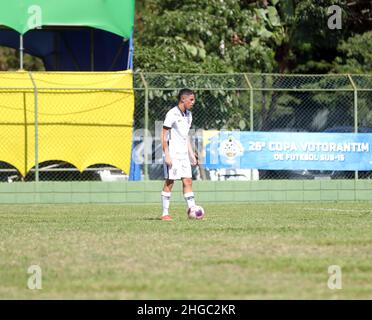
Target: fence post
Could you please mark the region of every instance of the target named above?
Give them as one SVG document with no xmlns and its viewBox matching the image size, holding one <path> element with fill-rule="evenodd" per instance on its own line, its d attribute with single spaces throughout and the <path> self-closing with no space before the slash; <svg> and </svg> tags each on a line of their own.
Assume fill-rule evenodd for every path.
<svg viewBox="0 0 372 320">
<path fill-rule="evenodd" d="M 23 34 L 21 34 L 19 39 L 20 41 L 19 49 L 20 59 L 20 64 L 19 66 L 20 70 L 24 70 L 24 39 Z"/>
<path fill-rule="evenodd" d="M 350 74 L 347 74 L 348 78 L 353 88 L 354 92 L 354 133 L 358 133 L 358 92 L 357 87 Z M 358 180 L 358 171 L 355 171 L 355 180 Z"/>
<path fill-rule="evenodd" d="M 34 89 L 34 111 L 35 141 L 35 182 L 39 182 L 39 142 L 38 121 L 38 89 L 35 81 L 33 77 L 32 72 L 28 72 L 31 79 Z"/>
<path fill-rule="evenodd" d="M 254 103 L 253 94 L 253 87 L 246 73 L 244 73 L 244 77 L 249 87 L 250 91 L 250 131 L 253 132 L 254 130 L 254 124 L 253 107 Z M 253 178 L 253 174 L 252 169 L 253 171 L 252 167 L 249 172 L 249 177 L 251 181 Z"/>
<path fill-rule="evenodd" d="M 149 90 L 148 85 L 142 72 L 140 73 L 141 79 L 145 87 L 145 104 L 144 125 L 145 128 L 144 133 L 144 180 L 148 180 L 148 154 L 147 152 L 148 148 L 147 143 L 148 145 L 148 139 L 149 119 L 149 104 L 148 106 L 149 100 Z"/>
<path fill-rule="evenodd" d="M 244 73 L 244 77 L 249 87 L 250 91 L 250 130 L 251 132 L 254 131 L 254 125 L 253 108 L 254 103 L 253 94 L 253 87 L 246 73 Z"/>
</svg>

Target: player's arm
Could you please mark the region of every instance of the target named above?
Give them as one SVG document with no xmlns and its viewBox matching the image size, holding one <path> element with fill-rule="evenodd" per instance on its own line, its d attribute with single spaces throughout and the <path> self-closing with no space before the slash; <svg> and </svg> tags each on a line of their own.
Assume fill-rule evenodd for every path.
<svg viewBox="0 0 372 320">
<path fill-rule="evenodd" d="M 161 140 L 162 142 L 162 149 L 164 153 L 165 158 L 165 162 L 170 168 L 172 165 L 172 161 L 169 152 L 168 142 L 167 139 L 170 128 L 166 127 L 163 127 Z"/>
<path fill-rule="evenodd" d="M 191 162 L 191 164 L 195 166 L 196 165 L 198 164 L 198 161 L 196 156 L 193 150 L 190 137 L 189 135 L 188 140 L 188 151 Z"/>
</svg>

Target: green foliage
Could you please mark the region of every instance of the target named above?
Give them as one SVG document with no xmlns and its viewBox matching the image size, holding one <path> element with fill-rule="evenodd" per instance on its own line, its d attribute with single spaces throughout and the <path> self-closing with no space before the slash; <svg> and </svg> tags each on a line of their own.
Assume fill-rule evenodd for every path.
<svg viewBox="0 0 372 320">
<path fill-rule="evenodd" d="M 231 72 L 328 73 L 334 69 L 336 64 L 342 63 L 346 56 L 346 50 L 339 46 L 350 37 L 368 31 L 368 22 L 371 18 L 364 1 L 355 1 L 351 4 L 344 0 L 331 0 L 245 1 L 223 0 L 190 0 L 179 2 L 164 0 L 150 0 L 142 5 L 141 20 L 137 28 L 135 65 L 137 69 L 146 71 L 210 73 Z M 334 4 L 342 8 L 342 30 L 332 30 L 328 28 L 328 8 Z M 368 53 L 367 42 L 363 45 L 355 41 L 356 51 L 363 55 Z M 363 70 L 357 66 L 356 72 Z M 220 44 L 224 44 L 223 51 Z"/>
<path fill-rule="evenodd" d="M 0 47 L 0 71 L 13 71 L 18 70 L 20 65 L 19 58 L 19 53 L 15 50 L 10 48 Z M 38 58 L 25 54 L 24 59 L 24 66 L 25 70 L 37 71 L 44 70 L 44 66 L 42 61 Z"/>
<path fill-rule="evenodd" d="M 356 35 L 350 38 L 346 41 L 341 42 L 338 48 L 342 55 L 335 60 L 335 64 L 334 71 L 342 73 L 372 73 L 372 30 L 361 35 Z"/>
<path fill-rule="evenodd" d="M 280 10 L 282 19 L 286 26 L 287 36 L 282 46 L 286 49 L 277 51 L 283 55 L 278 57 L 279 63 L 283 66 L 282 70 L 294 73 L 327 73 L 332 72 L 336 64 L 343 60 L 345 56 L 344 50 L 339 50 L 340 44 L 356 34 L 368 31 L 371 27 L 372 16 L 369 10 L 368 1 L 363 1 L 357 0 L 352 2 L 344 0 L 319 0 L 315 1 L 311 0 L 290 0 L 288 1 L 283 1 Z M 328 28 L 328 20 L 330 16 L 328 12 L 328 8 L 333 5 L 338 5 L 342 10 L 342 29 L 338 30 L 332 30 Z M 354 43 L 360 48 L 354 48 L 363 55 L 368 53 L 369 49 L 364 46 L 359 46 L 361 43 Z M 359 72 L 357 70 L 349 72 Z"/>
<path fill-rule="evenodd" d="M 345 38 L 347 21 L 347 11 L 344 0 L 320 0 L 316 1 L 308 0 L 293 2 L 292 8 L 284 8 L 288 11 L 282 13 L 285 15 L 292 14 L 291 18 L 287 19 L 288 32 L 286 42 L 287 49 L 286 56 L 282 57 L 285 62 L 285 70 L 296 73 L 327 73 L 331 70 L 333 61 L 337 52 L 336 49 L 339 42 Z M 332 5 L 338 5 L 344 9 L 342 14 L 343 24 L 343 29 L 339 30 L 330 30 L 328 27 L 328 8 Z"/>
<path fill-rule="evenodd" d="M 235 74 L 229 75 L 190 75 L 182 74 L 178 75 L 160 74 L 145 74 L 146 81 L 151 89 L 149 91 L 149 117 L 150 129 L 153 130 L 155 125 L 155 121 L 163 121 L 166 113 L 170 108 L 176 104 L 176 97 L 180 88 L 187 87 L 193 88 L 196 93 L 196 105 L 194 110 L 197 115 L 193 120 L 193 124 L 194 128 L 214 129 L 235 129 L 239 123 L 245 128 L 249 128 L 249 102 L 250 94 L 247 83 L 244 76 Z M 137 105 L 135 118 L 137 127 L 142 127 L 144 98 L 143 92 L 136 97 Z"/>
<path fill-rule="evenodd" d="M 189 0 L 177 3 L 165 0 L 152 0 L 147 3 L 146 9 L 148 13 L 143 15 L 143 27 L 136 35 L 136 47 L 135 64 L 138 69 L 149 71 L 190 72 L 240 72 L 244 71 L 255 72 L 274 72 L 276 67 L 275 56 L 275 46 L 282 42 L 284 31 L 277 9 L 274 5 L 264 6 L 247 7 L 244 3 L 231 0 Z M 272 4 L 278 4 L 274 0 Z"/>
<path fill-rule="evenodd" d="M 372 13 L 369 1 L 357 0 L 351 2 L 346 0 L 267 0 L 263 1 L 247 0 L 243 1 L 229 0 L 187 0 L 183 1 L 163 0 L 136 0 L 135 38 L 135 69 L 146 71 L 201 73 L 263 72 L 293 73 L 366 72 L 371 71 L 368 45 L 371 41 L 370 37 L 360 39 L 356 36 L 371 30 Z M 0 70 L 16 70 L 19 66 L 18 53 L 14 49 L 0 48 Z M 332 5 L 339 5 L 342 9 L 342 30 L 328 30 L 327 22 L 329 17 L 328 8 Z M 29 70 L 43 70 L 42 61 L 25 55 L 25 67 Z M 348 39 L 355 37 L 356 41 L 348 42 Z"/>
</svg>

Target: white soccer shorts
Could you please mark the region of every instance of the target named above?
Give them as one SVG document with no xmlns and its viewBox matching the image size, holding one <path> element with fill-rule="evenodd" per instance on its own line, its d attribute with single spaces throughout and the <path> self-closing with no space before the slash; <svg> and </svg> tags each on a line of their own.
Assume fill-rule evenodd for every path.
<svg viewBox="0 0 372 320">
<path fill-rule="evenodd" d="M 188 159 L 172 159 L 172 165 L 170 169 L 164 162 L 164 175 L 165 179 L 174 180 L 179 180 L 182 178 L 192 178 L 192 173 L 190 160 Z"/>
</svg>

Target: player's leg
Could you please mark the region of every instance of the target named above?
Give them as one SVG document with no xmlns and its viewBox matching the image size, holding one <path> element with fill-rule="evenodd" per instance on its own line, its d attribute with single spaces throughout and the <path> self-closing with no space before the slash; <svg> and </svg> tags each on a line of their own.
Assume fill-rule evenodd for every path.
<svg viewBox="0 0 372 320">
<path fill-rule="evenodd" d="M 192 178 L 183 178 L 182 181 L 183 185 L 183 189 L 184 197 L 187 203 L 189 209 L 190 208 L 194 206 L 195 206 L 195 201 L 194 194 L 192 190 Z"/>
<path fill-rule="evenodd" d="M 192 173 L 190 161 L 187 159 L 185 159 L 182 164 L 182 175 L 183 191 L 184 197 L 187 203 L 189 209 L 190 208 L 194 206 L 195 206 L 195 201 L 194 194 L 192 190 Z"/>
<path fill-rule="evenodd" d="M 172 189 L 174 184 L 174 180 L 166 179 L 164 185 L 162 192 L 162 205 L 163 209 L 162 216 L 162 220 L 171 220 L 171 218 L 169 214 L 169 210 L 171 194 Z"/>
<path fill-rule="evenodd" d="M 172 172 L 166 163 L 164 161 L 164 175 L 165 181 L 161 195 L 162 201 L 162 208 L 163 208 L 161 220 L 172 220 L 171 216 L 169 214 L 170 201 L 172 188 L 173 188 L 174 180 L 172 176 Z"/>
</svg>

